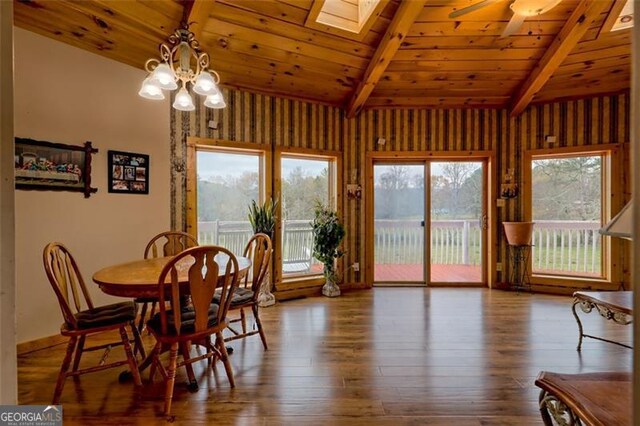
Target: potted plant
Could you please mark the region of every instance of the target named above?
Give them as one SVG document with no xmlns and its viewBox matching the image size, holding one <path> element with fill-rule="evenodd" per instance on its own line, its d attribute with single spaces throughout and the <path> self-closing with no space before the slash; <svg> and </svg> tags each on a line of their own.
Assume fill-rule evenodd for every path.
<svg viewBox="0 0 640 426">
<path fill-rule="evenodd" d="M 248 219 L 251 225 L 254 234 L 263 233 L 267 235 L 273 240 L 275 235 L 277 199 L 275 202 L 269 197 L 261 206 L 253 199 L 249 207 Z M 260 291 L 258 298 L 258 305 L 261 307 L 273 306 L 276 302 L 275 297 L 271 292 L 272 285 L 269 272 L 264 280 L 264 284 Z"/>
<path fill-rule="evenodd" d="M 270 197 L 261 205 L 259 205 L 254 199 L 249 207 L 248 219 L 254 233 L 263 233 L 267 235 L 272 239 L 274 238 L 276 219 L 275 213 L 277 206 L 277 200 L 274 202 Z"/>
<path fill-rule="evenodd" d="M 324 273 L 326 281 L 322 289 L 322 294 L 328 297 L 335 297 L 340 295 L 340 290 L 336 283 L 337 279 L 335 269 L 335 260 L 345 254 L 338 248 L 345 235 L 345 230 L 337 215 L 337 213 L 320 203 L 317 203 L 315 210 L 315 218 L 311 224 L 313 231 L 314 239 L 313 256 L 324 265 Z"/>
</svg>

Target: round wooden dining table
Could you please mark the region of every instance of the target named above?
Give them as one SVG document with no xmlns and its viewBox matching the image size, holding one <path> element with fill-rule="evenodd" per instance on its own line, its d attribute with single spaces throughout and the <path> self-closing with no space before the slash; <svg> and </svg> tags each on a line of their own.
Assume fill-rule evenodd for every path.
<svg viewBox="0 0 640 426">
<path fill-rule="evenodd" d="M 93 281 L 98 284 L 101 290 L 105 293 L 113 296 L 131 298 L 159 297 L 159 291 L 158 280 L 162 270 L 173 257 L 161 257 L 134 261 L 107 267 L 96 272 L 93 276 Z M 176 264 L 180 284 L 188 284 L 188 272 L 194 261 L 192 257 L 185 257 Z M 242 278 L 251 266 L 251 259 L 244 257 L 237 257 L 239 271 Z M 215 259 L 219 266 L 219 279 L 223 279 L 228 258 L 220 253 Z M 167 285 L 169 285 L 169 277 L 167 277 Z"/>
<path fill-rule="evenodd" d="M 100 289 L 105 293 L 113 296 L 131 298 L 146 297 L 159 298 L 159 278 L 162 270 L 173 257 L 161 257 L 134 261 L 107 267 L 96 272 L 92 277 L 94 282 L 99 285 Z M 192 257 L 185 257 L 176 264 L 179 283 L 187 288 L 188 280 L 188 272 L 194 261 Z M 228 256 L 219 253 L 214 259 L 219 266 L 219 286 L 224 278 Z M 237 257 L 240 279 L 244 277 L 251 265 L 251 259 L 244 257 Z M 141 372 L 150 366 L 152 361 L 152 357 L 149 353 L 138 366 Z M 131 372 L 125 371 L 120 376 L 120 381 L 131 378 Z M 197 389 L 197 383 L 190 383 L 191 389 Z M 168 275 L 166 285 L 170 286 Z M 145 354 L 143 349 L 140 354 Z M 168 348 L 162 348 L 164 352 Z"/>
</svg>

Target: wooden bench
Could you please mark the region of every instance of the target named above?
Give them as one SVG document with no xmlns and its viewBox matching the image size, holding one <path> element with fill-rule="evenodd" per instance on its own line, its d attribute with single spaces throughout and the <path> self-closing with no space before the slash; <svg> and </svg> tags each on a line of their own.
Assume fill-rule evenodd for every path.
<svg viewBox="0 0 640 426">
<path fill-rule="evenodd" d="M 552 426 L 554 420 L 557 424 L 572 426 L 576 425 L 595 426 L 623 426 L 632 424 L 632 372 L 616 372 L 573 374 L 562 374 L 542 371 L 537 377 L 535 384 L 542 389 L 540 396 L 540 410 L 544 424 L 548 426 Z"/>
<path fill-rule="evenodd" d="M 627 325 L 632 323 L 633 291 L 588 292 L 579 291 L 574 293 L 574 302 L 572 306 L 572 312 L 578 324 L 580 336 L 577 350 L 580 351 L 584 336 L 625 347 L 632 348 L 629 345 L 584 333 L 582 324 L 576 310 L 576 306 L 579 306 L 582 311 L 586 313 L 592 312 L 594 308 L 601 316 L 618 324 Z"/>
</svg>

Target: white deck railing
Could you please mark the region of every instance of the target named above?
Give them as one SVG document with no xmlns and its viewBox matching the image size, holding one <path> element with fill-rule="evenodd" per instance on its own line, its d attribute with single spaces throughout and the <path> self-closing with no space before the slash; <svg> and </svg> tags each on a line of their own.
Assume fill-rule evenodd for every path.
<svg viewBox="0 0 640 426">
<path fill-rule="evenodd" d="M 431 264 L 450 264 L 481 265 L 481 234 L 478 220 L 433 220 L 431 224 Z M 424 255 L 424 228 L 421 220 L 375 220 L 374 227 L 375 260 L 376 264 L 416 264 L 423 263 Z"/>
<path fill-rule="evenodd" d="M 602 238 L 598 231 L 601 226 L 600 222 L 592 221 L 545 221 L 541 220 L 535 222 L 532 240 L 532 261 L 533 271 L 544 272 L 557 272 L 600 275 L 601 271 L 601 244 Z"/>
<path fill-rule="evenodd" d="M 598 275 L 601 271 L 601 237 L 598 231 L 601 223 L 590 221 L 536 221 L 532 241 L 532 260 L 533 270 L 539 272 L 560 272 Z M 431 224 L 431 264 L 444 264 L 481 265 L 481 232 L 478 220 L 433 220 Z M 416 264 L 423 263 L 424 255 L 424 229 L 419 220 L 374 220 L 375 264 Z M 248 221 L 216 221 L 198 223 L 198 239 L 201 244 L 217 244 L 228 248 L 236 254 L 241 254 L 244 246 L 252 234 L 252 230 Z M 284 222 L 284 248 L 283 259 L 296 263 L 310 260 L 313 242 L 311 227 L 308 220 L 293 220 Z"/>
</svg>

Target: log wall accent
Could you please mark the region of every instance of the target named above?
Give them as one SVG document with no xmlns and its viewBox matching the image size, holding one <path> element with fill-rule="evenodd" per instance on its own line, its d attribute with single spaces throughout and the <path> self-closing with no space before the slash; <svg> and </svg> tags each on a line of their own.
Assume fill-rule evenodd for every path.
<svg viewBox="0 0 640 426">
<path fill-rule="evenodd" d="M 556 135 L 558 148 L 629 142 L 630 99 L 628 94 L 530 106 L 519 117 L 511 118 L 505 109 L 369 109 L 353 119 L 347 119 L 341 109 L 330 106 L 239 91 L 225 90 L 228 107 L 222 110 L 209 110 L 199 105 L 193 114 L 172 111 L 171 130 L 172 168 L 172 227 L 185 229 L 185 145 L 187 136 L 269 144 L 276 147 L 296 147 L 343 151 L 343 183 L 364 183 L 365 156 L 372 151 L 410 152 L 415 151 L 494 151 L 497 179 L 492 190 L 497 194 L 501 178 L 509 168 L 515 169 L 517 183 L 522 181 L 521 161 L 525 150 L 544 148 L 544 135 Z M 344 247 L 347 253 L 343 261 L 345 266 L 360 261 L 361 273 L 348 269 L 344 277 L 345 282 L 362 284 L 365 258 L 364 253 L 365 217 L 364 200 L 347 200 L 343 200 L 343 215 L 348 232 Z M 497 244 L 495 258 L 507 271 L 507 247 L 503 237 L 501 222 L 522 220 L 524 204 L 521 196 L 513 200 L 508 200 L 505 207 L 498 209 L 492 228 Z M 624 193 L 621 202 L 629 198 L 629 186 L 624 178 L 622 189 Z M 217 121 L 219 129 L 213 130 L 207 127 L 209 120 Z M 386 144 L 382 146 L 375 144 L 378 137 L 386 138 Z M 495 281 L 506 280 L 503 274 L 498 273 Z M 626 256 L 620 268 L 627 270 Z"/>
</svg>

